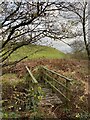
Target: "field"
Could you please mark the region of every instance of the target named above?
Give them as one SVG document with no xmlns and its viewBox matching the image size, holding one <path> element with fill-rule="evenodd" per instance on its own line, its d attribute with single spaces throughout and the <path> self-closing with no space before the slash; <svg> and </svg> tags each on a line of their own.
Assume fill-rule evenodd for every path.
<svg viewBox="0 0 90 120">
<path fill-rule="evenodd" d="M 45 58 L 51 58 L 49 59 L 54 58 L 56 58 L 54 59 L 59 58 L 64 58 L 65 56 L 66 55 L 62 52 L 61 52 L 58 50 L 54 48 L 45 46 L 35 45 L 27 45 L 29 46 L 24 46 L 20 48 L 16 51 L 10 56 L 10 61 L 13 61 L 21 58 L 25 56 L 28 56 L 27 60 L 28 59 L 32 59 Z"/>
<path fill-rule="evenodd" d="M 2 99 L 6 101 L 3 102 L 3 113 L 4 113 L 3 117 L 5 118 L 22 117 L 20 116 L 27 117 L 36 117 L 36 116 L 40 118 L 40 117 L 47 118 L 54 118 L 55 116 L 58 118 L 62 118 L 70 116 L 74 116 L 75 120 L 77 117 L 79 118 L 83 117 L 82 118 L 86 120 L 85 117 L 87 118 L 87 109 L 88 104 L 87 100 L 88 88 L 87 90 L 88 82 L 88 76 L 89 78 L 88 71 L 88 64 L 87 60 L 65 59 L 67 58 L 64 57 L 68 56 L 61 52 L 57 50 L 50 47 L 44 47 L 40 46 L 32 45 L 34 46 L 29 46 L 21 48 L 17 51 L 10 57 L 10 61 L 13 61 L 17 59 L 20 59 L 24 54 L 28 56 L 28 59 L 25 60 L 18 63 L 17 64 L 17 65 L 11 68 L 5 69 L 4 68 L 4 73 L 5 73 L 2 77 L 2 89 L 3 93 L 2 95 Z M 38 76 L 42 76 L 42 72 L 38 72 L 38 67 L 42 65 L 47 67 L 47 68 L 56 72 L 59 74 L 63 75 L 68 78 L 72 79 L 72 82 L 70 88 L 72 92 L 72 96 L 69 109 L 65 108 L 66 107 L 62 105 L 59 109 L 58 106 L 52 105 L 54 106 L 51 110 L 52 104 L 50 107 L 46 106 L 45 108 L 40 106 L 37 109 L 35 106 L 31 105 L 33 108 L 34 109 L 30 108 L 30 111 L 28 108 L 24 107 L 24 102 L 27 102 L 27 97 L 24 95 L 30 95 L 29 99 L 30 99 L 29 102 L 31 102 L 30 96 L 31 97 L 34 92 L 33 90 L 33 93 L 30 89 L 29 93 L 25 92 L 28 90 L 27 75 L 27 71 L 25 66 L 28 66 L 32 72 L 35 77 L 36 75 L 37 80 L 39 80 Z M 36 93 L 34 96 L 37 104 L 40 101 L 42 93 L 41 88 L 41 86 L 39 86 L 39 97 Z M 38 47 L 39 47 L 39 51 L 38 52 Z M 62 82 L 62 80 L 58 82 Z M 31 88 L 31 84 L 30 82 L 30 86 Z M 48 88 L 51 89 L 51 87 Z M 55 78 L 57 77 L 56 75 Z M 31 79 L 30 77 L 29 80 Z M 36 54 L 35 52 L 36 50 Z"/>
</svg>

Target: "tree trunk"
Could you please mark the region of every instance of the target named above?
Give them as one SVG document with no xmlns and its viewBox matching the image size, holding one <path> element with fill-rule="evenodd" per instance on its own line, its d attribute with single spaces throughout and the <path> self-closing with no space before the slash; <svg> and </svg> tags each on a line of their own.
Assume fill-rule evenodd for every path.
<svg viewBox="0 0 90 120">
<path fill-rule="evenodd" d="M 88 57 L 89 62 L 90 60 L 90 55 L 89 44 L 87 42 L 86 35 L 85 22 L 86 21 L 85 12 L 87 3 L 85 3 L 85 6 L 83 12 L 83 20 L 82 24 L 83 26 L 83 33 L 84 41 L 87 53 Z"/>
<path fill-rule="evenodd" d="M 83 23 L 82 21 L 83 29 L 83 33 L 84 41 L 86 49 L 86 50 L 88 57 L 88 77 L 89 75 L 88 80 L 88 111 L 90 114 L 90 75 L 89 77 L 90 71 L 90 52 L 89 45 L 89 41 L 87 42 L 86 34 L 85 23 L 86 19 L 85 16 L 85 12 L 87 3 L 86 2 L 84 7 L 83 14 Z"/>
</svg>

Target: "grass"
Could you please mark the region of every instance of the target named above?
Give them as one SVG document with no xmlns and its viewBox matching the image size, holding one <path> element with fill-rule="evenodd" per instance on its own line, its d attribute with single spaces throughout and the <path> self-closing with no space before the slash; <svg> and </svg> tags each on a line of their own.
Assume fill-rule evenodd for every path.
<svg viewBox="0 0 90 120">
<path fill-rule="evenodd" d="M 81 120 L 88 119 L 87 117 L 89 116 L 87 116 L 88 115 L 88 112 L 87 112 L 87 104 L 88 102 L 87 102 L 87 99 L 86 96 L 84 96 L 84 88 L 85 88 L 84 83 L 83 84 L 81 80 L 83 80 L 84 78 L 82 79 L 82 77 L 84 77 L 85 75 L 83 76 L 83 74 L 85 74 L 87 72 L 85 71 L 85 73 L 84 73 L 84 68 L 86 70 L 86 68 L 84 66 L 85 63 L 82 62 L 79 62 L 75 60 L 75 61 L 72 61 L 72 60 L 65 60 L 65 59 L 62 59 L 58 61 L 52 60 L 53 62 L 51 62 L 51 60 L 47 60 L 50 61 L 50 62 L 47 62 L 48 65 L 50 65 L 50 63 L 55 66 L 52 66 L 54 68 L 54 70 L 56 70 L 57 72 L 60 72 L 62 74 L 71 78 L 75 79 L 75 80 L 73 80 L 71 85 L 70 88 L 73 94 L 72 94 L 73 95 L 71 99 L 71 102 L 70 105 L 72 107 L 72 111 L 70 111 L 71 113 L 69 113 L 69 111 L 67 111 L 68 113 L 72 116 L 73 115 L 74 116 L 75 115 L 75 116 L 78 116 L 78 119 L 81 119 Z M 23 100 L 25 96 L 25 94 L 22 95 L 21 93 L 26 93 L 23 90 L 25 90 L 27 88 L 28 85 L 26 84 L 25 80 L 27 80 L 24 77 L 23 78 L 18 78 L 16 74 L 12 74 L 11 72 L 10 74 L 5 74 L 2 76 L 2 91 L 4 91 L 2 92 L 2 98 L 9 101 L 8 102 L 4 103 L 5 105 L 3 107 L 5 106 L 7 109 L 9 105 L 9 110 L 6 109 L 5 110 L 3 109 L 3 118 L 8 118 L 8 119 L 13 117 L 17 117 L 21 115 L 22 116 L 23 115 L 23 116 L 30 115 L 30 114 L 33 115 L 34 113 L 31 114 L 31 113 L 29 113 L 28 111 L 27 112 L 23 112 L 21 111 L 21 112 L 18 111 L 18 112 L 16 112 L 18 110 L 18 105 L 14 103 L 19 103 L 19 105 L 20 107 L 23 106 L 22 102 L 21 103 L 19 103 L 19 99 L 16 99 L 16 98 L 19 98 Z M 47 110 L 48 111 L 48 109 L 47 108 L 45 109 L 45 113 L 42 108 L 40 108 L 40 111 L 42 111 L 40 112 L 40 116 L 41 114 L 46 117 L 49 116 L 49 117 L 52 117 L 48 114 Z M 65 108 L 63 109 L 61 105 L 60 109 L 58 109 L 58 113 L 61 113 L 62 112 L 64 113 L 64 110 L 67 110 Z M 11 112 L 11 110 L 10 107 L 14 106 L 15 109 L 15 112 Z M 25 50 L 28 50 L 30 46 L 28 46 L 28 48 L 24 47 L 24 51 L 26 53 L 26 51 Z M 37 50 L 38 49 L 38 46 L 34 46 L 34 48 L 33 49 Z M 77 108 L 75 107 L 76 105 L 79 106 L 79 109 L 77 110 Z M 43 47 L 39 46 L 40 48 L 43 48 Z M 52 49 L 48 47 L 47 49 Z M 82 112 L 85 111 L 85 114 Z M 37 47 L 37 49 L 35 49 L 35 47 Z M 39 111 L 38 111 L 38 115 L 39 115 Z M 66 115 L 66 112 L 65 112 L 65 115 Z M 14 53 L 15 55 L 17 54 Z M 77 70 L 76 68 L 78 68 Z M 28 112 L 29 114 L 27 114 Z M 25 99 L 26 100 L 26 98 Z M 80 109 L 80 111 L 79 110 Z"/>
<path fill-rule="evenodd" d="M 17 77 L 17 75 L 12 73 L 8 73 L 6 74 L 5 74 L 2 76 L 0 78 L 2 80 L 1 84 L 4 85 L 2 84 L 7 84 L 5 85 L 9 84 L 14 87 L 15 86 L 18 84 L 23 82 L 24 80 Z"/>
<path fill-rule="evenodd" d="M 18 59 L 25 57 L 23 56 L 28 56 L 27 60 L 28 59 L 32 59 L 45 58 L 51 58 L 49 59 L 53 58 L 57 59 L 55 58 L 65 58 L 65 54 L 62 52 L 54 48 L 45 46 L 35 45 L 27 45 L 29 46 L 24 46 L 15 51 L 10 57 L 10 59 L 9 57 L 10 61 L 20 60 Z"/>
</svg>

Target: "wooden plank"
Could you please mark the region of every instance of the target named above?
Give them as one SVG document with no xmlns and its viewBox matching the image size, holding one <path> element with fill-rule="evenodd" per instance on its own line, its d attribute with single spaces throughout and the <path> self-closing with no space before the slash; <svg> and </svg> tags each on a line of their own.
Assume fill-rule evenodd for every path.
<svg viewBox="0 0 90 120">
<path fill-rule="evenodd" d="M 47 68 L 43 66 L 41 66 L 41 67 L 50 72 L 59 76 L 60 77 L 65 79 L 66 80 L 71 82 L 73 80 L 71 79 L 70 79 L 60 74 L 55 72 L 56 71 L 50 70 Z"/>
<path fill-rule="evenodd" d="M 43 79 L 52 87 L 60 94 L 67 100 L 70 102 L 70 100 L 59 90 L 57 89 L 59 88 L 57 88 L 50 83 L 47 79 Z"/>
<path fill-rule="evenodd" d="M 28 67 L 26 65 L 26 68 L 28 72 L 32 79 L 33 84 L 34 83 L 38 83 L 38 82 L 33 75 Z"/>
<path fill-rule="evenodd" d="M 71 91 L 71 90 L 61 83 L 56 80 L 56 79 L 51 77 L 51 76 L 46 73 L 44 73 L 45 75 L 56 82 L 63 87 L 69 91 Z"/>
</svg>

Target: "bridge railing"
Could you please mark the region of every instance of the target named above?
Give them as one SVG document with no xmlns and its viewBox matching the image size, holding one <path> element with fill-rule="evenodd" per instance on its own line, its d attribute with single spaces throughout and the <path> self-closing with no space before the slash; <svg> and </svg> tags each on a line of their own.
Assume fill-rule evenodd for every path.
<svg viewBox="0 0 90 120">
<path fill-rule="evenodd" d="M 30 69 L 26 66 L 26 68 L 31 78 L 32 83 L 37 84 L 38 82 L 33 75 Z"/>
<path fill-rule="evenodd" d="M 40 66 L 39 68 L 40 72 L 40 82 L 46 82 L 44 83 L 50 86 L 48 87 L 51 87 L 53 92 L 57 92 L 57 95 L 60 96 L 61 100 L 65 103 L 66 107 L 68 107 L 70 102 L 71 94 L 70 85 L 72 81 L 72 79 L 70 79 L 54 71 L 49 69 L 44 66 Z M 36 90 L 37 87 L 39 82 L 37 81 L 28 67 L 26 65 L 26 68 L 31 78 L 31 82 L 34 83 L 32 85 L 34 90 Z"/>
<path fill-rule="evenodd" d="M 70 79 L 58 73 L 43 66 L 40 67 L 40 71 L 42 74 L 42 82 L 44 80 L 52 89 L 53 91 L 58 93 L 58 96 L 59 94 L 61 98 L 62 96 L 62 101 L 67 104 L 65 105 L 68 107 L 69 106 L 71 94 L 70 85 L 72 81 L 72 79 Z"/>
</svg>

